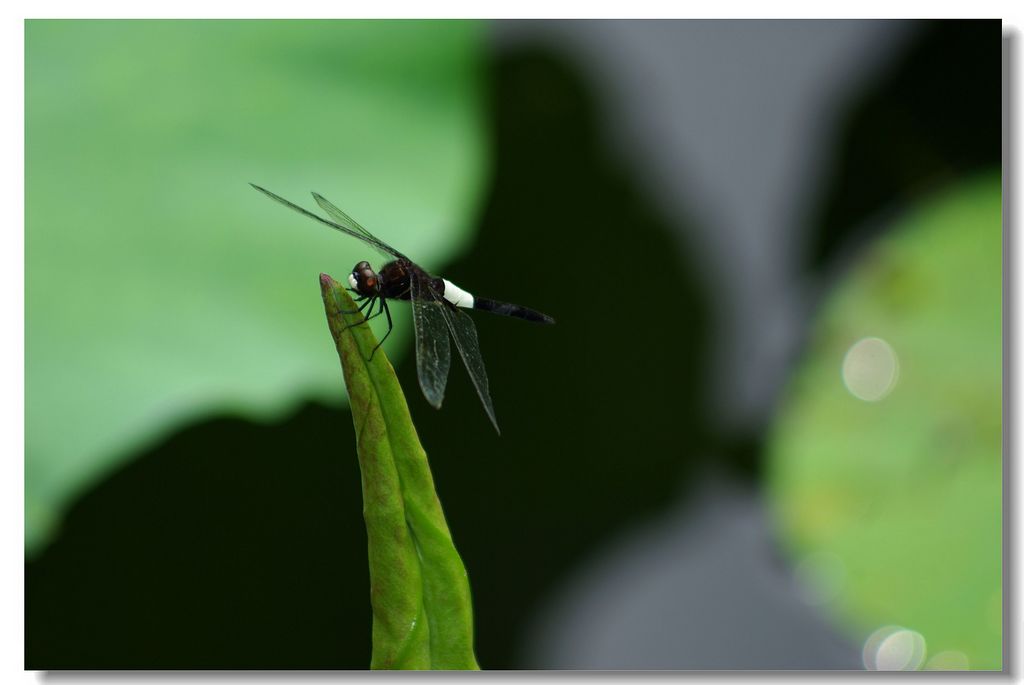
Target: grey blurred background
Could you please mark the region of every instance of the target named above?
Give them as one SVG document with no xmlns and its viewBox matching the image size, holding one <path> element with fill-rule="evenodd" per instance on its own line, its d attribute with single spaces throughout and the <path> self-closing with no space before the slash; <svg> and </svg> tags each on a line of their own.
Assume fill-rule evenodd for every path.
<svg viewBox="0 0 1024 685">
<path fill-rule="evenodd" d="M 646 22 L 630 21 L 558 22 L 515 21 L 496 24 L 493 42 L 498 53 L 539 45 L 564 56 L 580 69 L 602 109 L 602 134 L 654 204 L 672 221 L 681 250 L 696 254 L 700 280 L 715 297 L 709 322 L 719 343 L 710 357 L 709 414 L 725 432 L 753 433 L 766 425 L 809 318 L 818 283 L 809 280 L 804 265 L 804 219 L 824 188 L 846 106 L 913 39 L 914 23 L 895 21 Z M 617 669 L 844 669 L 861 667 L 860 645 L 844 640 L 816 610 L 776 558 L 770 520 L 757 490 L 715 473 L 695 489 L 701 493 L 603 546 L 548 599 L 529 635 L 526 664 L 536 668 Z"/>
</svg>

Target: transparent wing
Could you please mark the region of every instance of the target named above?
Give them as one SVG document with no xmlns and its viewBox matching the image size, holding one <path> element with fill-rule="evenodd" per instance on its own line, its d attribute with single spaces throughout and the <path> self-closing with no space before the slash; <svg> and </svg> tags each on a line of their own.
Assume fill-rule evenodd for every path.
<svg viewBox="0 0 1024 685">
<path fill-rule="evenodd" d="M 360 232 L 368 241 L 382 245 L 386 245 L 386 243 L 375 236 L 363 225 L 344 212 L 336 205 L 326 198 L 317 192 L 313 192 L 313 200 L 336 221 L 347 228 Z"/>
<path fill-rule="evenodd" d="M 416 349 L 416 360 L 419 383 L 427 401 L 436 408 L 440 408 L 442 403 L 450 366 L 450 353 L 449 334 L 443 314 L 444 305 L 435 298 L 428 285 L 413 277 L 411 281 L 411 303 L 413 314 Z"/>
<path fill-rule="evenodd" d="M 368 230 L 342 210 L 318 193 L 311 192 L 318 205 L 334 219 L 338 223 L 361 233 L 368 238 L 372 240 L 378 240 Z"/>
<path fill-rule="evenodd" d="M 401 258 L 407 258 L 401 253 L 375 236 L 350 216 L 318 193 L 312 192 L 313 196 L 318 205 L 342 227 L 347 228 L 360 234 L 364 240 L 386 255 Z"/>
<path fill-rule="evenodd" d="M 441 311 L 447 325 L 452 334 L 456 345 L 488 416 L 496 430 L 500 434 L 491 398 L 489 394 L 489 385 L 483 360 L 480 351 L 475 326 L 470 316 L 463 312 L 447 306 L 442 306 Z"/>
<path fill-rule="evenodd" d="M 405 258 L 401 253 L 373 236 L 368 231 L 357 224 L 353 223 L 357 228 L 327 220 L 255 184 L 249 184 L 257 190 L 285 206 L 334 229 L 356 238 L 370 245 L 388 257 Z"/>
</svg>

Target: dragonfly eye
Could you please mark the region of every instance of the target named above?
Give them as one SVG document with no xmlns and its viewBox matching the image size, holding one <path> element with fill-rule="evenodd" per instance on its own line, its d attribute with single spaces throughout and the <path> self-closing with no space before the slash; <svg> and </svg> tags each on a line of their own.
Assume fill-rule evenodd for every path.
<svg viewBox="0 0 1024 685">
<path fill-rule="evenodd" d="M 358 262 L 349 276 L 349 285 L 355 290 L 366 297 L 376 295 L 378 291 L 379 277 L 367 261 Z"/>
</svg>

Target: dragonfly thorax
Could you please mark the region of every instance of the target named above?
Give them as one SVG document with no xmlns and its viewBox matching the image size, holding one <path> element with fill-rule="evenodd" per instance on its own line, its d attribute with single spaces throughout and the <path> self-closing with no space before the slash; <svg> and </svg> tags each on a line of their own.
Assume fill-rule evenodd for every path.
<svg viewBox="0 0 1024 685">
<path fill-rule="evenodd" d="M 358 262 L 349 276 L 349 284 L 353 290 L 365 297 L 371 297 L 375 296 L 379 293 L 380 283 L 380 278 L 367 261 Z"/>
</svg>

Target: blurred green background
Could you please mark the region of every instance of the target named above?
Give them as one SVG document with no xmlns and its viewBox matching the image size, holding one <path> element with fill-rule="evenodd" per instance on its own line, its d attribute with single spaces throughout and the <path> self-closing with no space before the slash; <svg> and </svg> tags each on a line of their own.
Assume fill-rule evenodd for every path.
<svg viewBox="0 0 1024 685">
<path fill-rule="evenodd" d="M 710 360 L 725 341 L 714 321 L 721 302 L 699 241 L 678 238 L 725 231 L 696 211 L 683 218 L 664 209 L 613 141 L 634 134 L 585 60 L 538 38 L 555 23 L 568 32 L 587 22 L 145 21 L 28 21 L 26 25 L 26 659 L 27 668 L 366 668 L 369 656 L 368 581 L 352 426 L 315 279 L 321 270 L 341 279 L 367 250 L 266 200 L 247 185 L 251 180 L 308 207 L 317 190 L 413 259 L 476 292 L 549 311 L 559 324 L 548 330 L 483 315 L 476 318 L 503 436 L 494 436 L 462 368 L 454 368 L 443 410 L 436 413 L 418 394 L 407 313 L 399 303 L 387 351 L 397 367 L 474 593 L 478 659 L 484 668 L 559 667 L 530 651 L 538 615 L 616 540 L 699 495 L 710 472 L 765 493 L 781 572 L 796 583 L 792 600 L 834 629 L 855 666 L 901 668 L 1001 667 L 1001 231 L 999 22 L 911 22 L 901 51 L 845 98 L 809 208 L 789 238 L 795 274 L 808 293 L 807 334 L 779 374 L 787 378 L 766 420 L 745 431 L 725 427 L 708 395 L 724 385 Z M 636 31 L 672 33 L 675 22 L 640 22 Z M 666 633 L 657 616 L 642 617 L 652 636 Z M 726 608 L 707 621 L 744 623 Z M 679 595 L 702 586 L 680 575 Z M 748 666 L 740 648 L 723 664 Z M 682 657 L 670 667 L 703 667 Z M 740 267 L 719 278 L 744 279 Z M 808 648 L 794 639 L 791 658 Z"/>
<path fill-rule="evenodd" d="M 819 592 L 830 610 L 867 628 L 880 621 L 909 626 L 926 636 L 930 653 L 955 652 L 962 662 L 995 669 L 1001 662 L 1002 596 L 1001 365 L 1001 186 L 994 173 L 949 190 L 906 216 L 891 237 L 872 244 L 823 309 L 809 345 L 808 359 L 794 376 L 771 440 L 771 487 L 783 530 L 787 533 L 812 592 Z"/>
<path fill-rule="evenodd" d="M 215 412 L 274 418 L 307 399 L 336 400 L 339 386 L 325 349 L 317 301 L 307 296 L 319 268 L 343 275 L 363 254 L 359 247 L 260 202 L 248 184 L 251 180 L 307 203 L 310 188 L 326 194 L 369 225 L 395 226 L 388 238 L 433 265 L 463 250 L 487 175 L 481 95 L 480 25 L 459 22 L 41 21 L 26 24 L 26 207 L 27 411 L 28 457 L 26 537 L 30 552 L 44 542 L 68 500 L 137 451 L 182 425 Z M 401 328 L 392 344 L 401 350 L 409 330 Z"/>
</svg>

